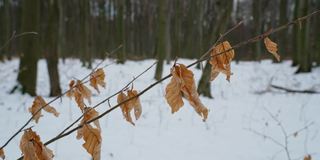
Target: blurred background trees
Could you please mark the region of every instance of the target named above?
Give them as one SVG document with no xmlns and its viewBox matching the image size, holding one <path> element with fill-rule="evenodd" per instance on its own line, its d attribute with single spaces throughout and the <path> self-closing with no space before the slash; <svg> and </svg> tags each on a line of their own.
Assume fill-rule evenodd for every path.
<svg viewBox="0 0 320 160">
<path fill-rule="evenodd" d="M 177 58 L 197 58 L 212 45 L 219 35 L 227 29 L 241 20 L 244 20 L 244 24 L 227 37 L 232 44 L 261 33 L 274 26 L 284 24 L 293 19 L 304 15 L 320 8 L 319 0 L 66 0 L 0 0 L 0 44 L 4 44 L 14 31 L 18 33 L 26 31 L 37 31 L 39 36 L 28 36 L 17 39 L 0 51 L 0 59 L 16 57 L 21 57 L 19 76 L 18 80 L 24 91 L 34 95 L 34 86 L 25 88 L 23 84 L 36 76 L 36 63 L 39 58 L 45 58 L 47 61 L 51 84 L 50 95 L 60 94 L 59 77 L 57 69 L 58 59 L 72 57 L 81 59 L 84 66 L 91 68 L 91 61 L 95 58 L 103 58 L 106 52 L 123 45 L 114 58 L 117 58 L 117 63 L 125 63 L 126 59 L 137 60 L 156 57 L 159 61 L 155 75 L 156 80 L 161 77 L 163 63 Z M 279 44 L 280 54 L 283 59 L 292 59 L 295 66 L 299 66 L 298 72 L 306 72 L 311 71 L 312 67 L 320 64 L 320 20 L 318 16 L 271 37 Z M 271 57 L 259 42 L 237 50 L 236 60 L 259 60 Z M 199 88 L 200 93 L 210 97 L 208 77 L 201 76 Z M 209 67 L 204 67 L 204 72 L 208 72 Z"/>
</svg>

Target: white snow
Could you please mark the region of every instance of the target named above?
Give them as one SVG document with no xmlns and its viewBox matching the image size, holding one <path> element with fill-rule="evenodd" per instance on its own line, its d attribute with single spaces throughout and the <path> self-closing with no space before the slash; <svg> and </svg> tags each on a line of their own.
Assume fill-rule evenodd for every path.
<svg viewBox="0 0 320 160">
<path fill-rule="evenodd" d="M 210 110 L 207 122 L 202 122 L 201 117 L 196 114 L 192 107 L 186 102 L 183 108 L 178 112 L 172 115 L 169 107 L 164 97 L 164 93 L 167 80 L 153 88 L 141 97 L 143 109 L 142 118 L 137 121 L 135 127 L 125 121 L 119 108 L 100 120 L 103 135 L 102 154 L 102 159 L 127 160 L 180 160 L 208 159 L 231 160 L 267 160 L 271 159 L 280 160 L 287 159 L 286 152 L 269 138 L 265 138 L 252 132 L 258 132 L 272 138 L 281 144 L 285 144 L 285 137 L 278 123 L 270 116 L 269 112 L 279 120 L 287 134 L 291 134 L 311 123 L 314 124 L 298 133 L 297 137 L 291 136 L 288 140 L 288 148 L 291 159 L 303 159 L 304 155 L 311 154 L 314 159 L 320 159 L 320 95 L 286 93 L 268 87 L 272 79 L 273 84 L 296 89 L 314 89 L 320 91 L 320 68 L 313 69 L 313 73 L 294 75 L 296 68 L 291 68 L 288 60 L 280 64 L 274 64 L 269 60 L 259 62 L 243 62 L 232 64 L 232 70 L 234 74 L 231 78 L 231 83 L 226 82 L 224 75 L 220 75 L 211 85 L 212 92 L 214 99 L 201 97 L 202 101 Z M 16 83 L 19 60 L 16 59 L 0 63 L 0 146 L 31 116 L 26 110 L 32 105 L 33 98 L 19 93 L 10 94 L 8 93 Z M 38 125 L 33 122 L 29 124 L 41 137 L 44 142 L 53 137 L 76 119 L 81 113 L 73 100 L 65 97 L 51 104 L 62 114 L 57 118 L 50 114 L 44 113 Z M 155 60 L 146 60 L 144 61 L 129 61 L 122 65 L 113 64 L 105 68 L 107 86 L 100 95 L 94 90 L 92 106 L 120 89 L 134 77 L 152 64 Z M 50 149 L 54 150 L 55 160 L 89 160 L 90 156 L 82 146 L 83 140 L 76 140 L 76 133 L 49 145 Z M 80 79 L 91 71 L 83 68 L 79 60 L 67 59 L 64 65 L 61 60 L 59 66 L 61 84 L 63 91 L 67 90 L 69 81 L 73 78 Z M 38 69 L 37 93 L 49 101 L 53 97 L 47 97 L 49 90 L 49 84 L 45 60 L 39 60 Z M 21 154 L 19 147 L 20 133 L 5 149 L 6 156 L 9 160 L 18 158 Z M 153 82 L 154 67 L 135 82 L 134 87 L 140 91 Z M 201 71 L 192 67 L 196 80 L 200 79 Z M 110 107 L 106 104 L 102 104 L 97 110 L 101 113 Z M 179 63 L 190 64 L 193 60 L 181 59 Z M 164 67 L 164 75 L 168 74 L 171 64 Z M 116 105 L 116 99 L 112 99 L 111 104 Z M 112 63 L 111 59 L 107 61 L 103 65 Z"/>
</svg>

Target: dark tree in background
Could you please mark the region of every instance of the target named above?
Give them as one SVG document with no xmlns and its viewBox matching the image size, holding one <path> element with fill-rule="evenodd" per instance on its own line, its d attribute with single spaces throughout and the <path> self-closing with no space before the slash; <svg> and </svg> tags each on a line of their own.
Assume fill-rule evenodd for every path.
<svg viewBox="0 0 320 160">
<path fill-rule="evenodd" d="M 50 85 L 50 96 L 56 96 L 60 94 L 61 94 L 60 83 L 58 69 L 58 60 L 59 62 L 58 56 L 59 58 L 58 51 L 58 44 L 59 24 L 59 16 L 58 1 L 46 0 L 47 10 L 48 8 L 48 14 L 45 20 L 49 21 L 45 24 L 47 24 L 44 34 L 45 40 L 46 43 L 43 44 L 44 48 L 43 54 L 44 52 L 47 62 L 47 66 L 49 75 Z M 41 1 L 44 2 L 46 1 Z"/>
<path fill-rule="evenodd" d="M 26 36 L 21 39 L 21 48 L 20 63 L 19 68 L 18 81 L 22 88 L 22 93 L 27 93 L 33 96 L 37 95 L 36 94 L 36 90 L 37 68 L 37 64 L 39 52 L 40 52 L 39 47 L 39 38 L 36 36 Z M 22 12 L 22 32 L 39 31 L 40 9 L 40 0 L 24 0 L 22 4 L 23 7 Z"/>
<path fill-rule="evenodd" d="M 166 16 L 166 3 L 170 0 L 160 0 L 162 1 L 157 1 L 159 2 L 158 9 L 158 21 L 157 28 L 156 47 L 156 55 L 158 62 L 156 66 L 155 78 L 156 80 L 160 80 L 162 78 L 163 66 L 164 61 L 166 53 Z"/>
<path fill-rule="evenodd" d="M 25 92 L 36 94 L 31 88 L 35 88 L 36 80 L 36 63 L 39 58 L 45 58 L 47 61 L 51 87 L 50 95 L 55 95 L 59 93 L 58 73 L 57 68 L 59 58 L 79 58 L 84 66 L 90 68 L 95 58 L 105 58 L 105 53 L 123 45 L 113 57 L 122 65 L 127 59 L 134 60 L 141 60 L 149 58 L 155 58 L 159 61 L 154 78 L 158 79 L 162 77 L 164 61 L 168 63 L 176 58 L 198 58 L 212 45 L 219 35 L 238 22 L 244 20 L 243 24 L 226 37 L 232 44 L 262 33 L 277 25 L 281 25 L 316 10 L 320 9 L 319 0 L 216 0 L 41 0 L 0 0 L 0 46 L 8 40 L 15 30 L 17 34 L 26 31 L 37 31 L 39 36 L 22 37 L 14 40 L 0 51 L 0 57 L 17 57 L 21 55 L 21 63 L 18 81 L 22 85 Z M 320 23 L 319 16 L 315 16 L 308 21 L 295 26 L 270 37 L 274 41 L 279 45 L 279 52 L 283 60 L 291 59 L 294 66 L 298 66 L 298 72 L 307 72 L 312 70 L 312 63 L 320 65 Z M 235 60 L 261 60 L 272 56 L 268 54 L 262 54 L 266 51 L 262 42 L 238 48 Z M 209 79 L 210 65 L 205 65 L 198 87 L 200 94 L 211 97 Z M 40 48 L 36 45 L 40 42 Z M 24 74 L 28 72 L 28 78 Z"/>
</svg>

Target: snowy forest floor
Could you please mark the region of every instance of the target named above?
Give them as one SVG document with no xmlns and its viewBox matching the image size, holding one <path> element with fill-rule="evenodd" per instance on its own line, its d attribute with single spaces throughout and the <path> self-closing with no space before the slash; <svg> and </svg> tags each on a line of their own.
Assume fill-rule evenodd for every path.
<svg viewBox="0 0 320 160">
<path fill-rule="evenodd" d="M 210 159 L 231 160 L 287 160 L 286 151 L 272 140 L 285 145 L 285 136 L 277 120 L 281 122 L 285 132 L 288 136 L 288 150 L 292 159 L 303 159 L 304 155 L 311 154 L 314 160 L 320 159 L 320 94 L 302 94 L 286 93 L 269 87 L 272 78 L 272 84 L 295 89 L 312 89 L 320 91 L 320 68 L 315 68 L 312 73 L 294 75 L 296 68 L 291 67 L 291 61 L 286 61 L 279 64 L 273 64 L 270 59 L 260 62 L 246 62 L 232 63 L 232 70 L 231 83 L 226 82 L 224 75 L 219 75 L 217 79 L 212 82 L 211 88 L 214 99 L 201 97 L 203 103 L 210 109 L 209 116 L 205 123 L 201 119 L 187 102 L 181 110 L 173 115 L 164 97 L 167 80 L 140 97 L 143 109 L 142 118 L 137 121 L 135 127 L 125 121 L 119 108 L 100 120 L 103 140 L 101 155 L 103 159 L 126 160 L 180 160 Z M 18 93 L 8 94 L 16 83 L 19 59 L 0 63 L 0 141 L 1 145 L 29 118 L 28 107 L 32 106 L 33 97 Z M 53 137 L 82 114 L 73 100 L 65 97 L 51 104 L 61 113 L 58 118 L 45 112 L 37 125 L 33 121 L 29 126 L 34 125 L 33 130 L 39 134 L 43 142 Z M 122 88 L 126 84 L 135 76 L 151 65 L 155 60 L 147 60 L 143 61 L 128 61 L 123 65 L 113 64 L 105 68 L 107 86 L 99 95 L 93 90 L 93 105 Z M 89 160 L 90 156 L 82 146 L 83 140 L 76 140 L 76 133 L 75 133 L 48 146 L 53 150 L 57 160 Z M 67 59 L 65 63 L 59 62 L 60 82 L 63 91 L 67 90 L 69 81 L 73 78 L 80 79 L 91 71 L 82 67 L 80 61 L 75 59 Z M 37 94 L 43 96 L 47 102 L 53 98 L 47 97 L 49 90 L 49 79 L 45 60 L 40 60 L 38 64 Z M 5 148 L 7 160 L 17 159 L 21 154 L 19 147 L 20 135 Z M 154 81 L 153 77 L 155 67 L 140 78 L 135 81 L 134 85 L 137 90 L 142 90 Z M 201 71 L 193 67 L 196 81 L 201 77 Z M 109 108 L 106 103 L 96 109 L 101 112 Z M 168 74 L 172 64 L 164 66 L 164 75 Z M 179 63 L 188 64 L 194 61 L 182 59 Z M 116 104 L 116 98 L 111 101 L 112 105 Z M 114 63 L 110 59 L 105 64 Z M 309 127 L 303 128 L 311 123 Z M 298 134 L 293 134 L 298 130 Z M 99 62 L 96 61 L 93 66 Z"/>
</svg>

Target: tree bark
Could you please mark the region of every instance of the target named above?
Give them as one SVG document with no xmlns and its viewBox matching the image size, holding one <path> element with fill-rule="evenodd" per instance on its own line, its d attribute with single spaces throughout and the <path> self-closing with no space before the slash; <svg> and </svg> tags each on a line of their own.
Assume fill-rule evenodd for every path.
<svg viewBox="0 0 320 160">
<path fill-rule="evenodd" d="M 262 22 L 261 18 L 262 14 L 261 15 L 262 9 L 262 5 L 261 0 L 253 0 L 252 3 L 252 12 L 253 20 L 254 26 L 253 24 L 254 30 L 254 35 L 259 35 L 261 33 L 262 27 Z M 256 60 L 260 60 L 261 56 L 261 43 L 256 43 L 254 44 L 252 49 L 255 61 Z"/>
<path fill-rule="evenodd" d="M 59 62 L 58 55 L 58 44 L 59 24 L 59 15 L 58 2 L 56 1 L 48 0 L 48 19 L 47 26 L 45 34 L 46 39 L 45 48 L 45 55 L 47 62 L 47 66 L 49 75 L 50 85 L 50 96 L 57 96 L 61 94 L 60 82 L 59 78 L 58 67 L 58 60 Z"/>
<path fill-rule="evenodd" d="M 158 62 L 156 66 L 156 70 L 154 78 L 157 80 L 159 80 L 162 78 L 163 66 L 165 55 L 166 41 L 165 43 L 166 36 L 165 32 L 166 28 L 166 19 L 165 14 L 166 12 L 165 5 L 168 0 L 161 0 L 157 2 L 159 3 L 158 8 L 158 23 L 157 28 L 156 53 Z"/>
<path fill-rule="evenodd" d="M 22 93 L 27 93 L 35 97 L 36 93 L 37 68 L 38 55 L 39 53 L 39 41 L 38 37 L 34 36 L 26 36 L 21 39 L 22 46 L 21 47 L 22 52 L 20 56 L 19 72 L 18 77 L 18 83 L 21 84 L 22 89 Z M 39 24 L 40 0 L 24 0 L 22 6 L 23 4 L 22 19 L 22 32 L 38 31 L 39 29 Z"/>
<path fill-rule="evenodd" d="M 301 27 L 302 28 L 298 29 L 296 38 L 297 48 L 298 57 L 297 58 L 299 66 L 297 73 L 304 72 L 310 72 L 312 66 L 310 57 L 308 38 L 309 40 L 309 34 L 310 20 L 306 20 L 305 22 L 302 22 Z M 308 10 L 309 0 L 304 0 L 299 2 L 302 4 L 300 4 L 298 14 L 299 17 L 307 14 L 308 12 Z"/>
<path fill-rule="evenodd" d="M 284 30 L 278 34 L 279 43 L 278 43 L 280 47 L 279 48 L 279 52 L 284 58 L 287 54 L 287 38 L 288 34 L 287 30 Z M 287 0 L 280 0 L 280 5 L 279 9 L 280 13 L 279 16 L 279 25 L 283 25 L 283 24 L 287 23 L 288 20 L 287 15 Z"/>
</svg>

